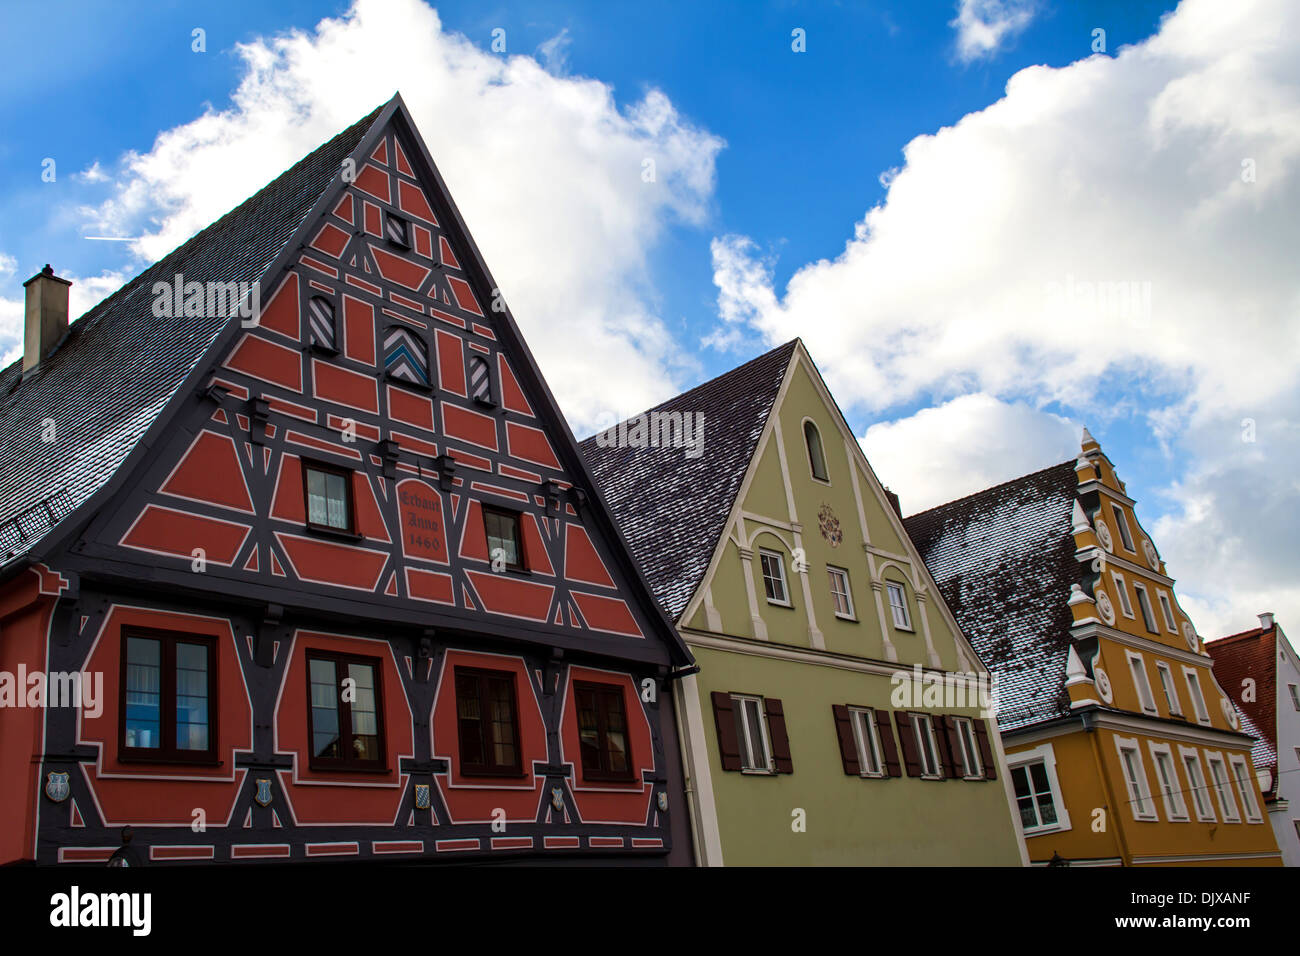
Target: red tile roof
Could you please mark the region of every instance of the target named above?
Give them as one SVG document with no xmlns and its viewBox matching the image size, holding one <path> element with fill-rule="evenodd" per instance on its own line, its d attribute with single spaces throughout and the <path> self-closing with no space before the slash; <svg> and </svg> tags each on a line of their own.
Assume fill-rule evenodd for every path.
<svg viewBox="0 0 1300 956">
<path fill-rule="evenodd" d="M 1266 799 L 1275 799 L 1277 786 L 1277 731 L 1276 626 L 1266 628 L 1255 628 L 1207 643 L 1206 649 L 1214 661 L 1214 673 L 1220 685 L 1244 714 L 1260 736 L 1252 754 L 1256 770 L 1269 768 L 1273 779 L 1272 791 L 1265 794 Z M 1243 682 L 1248 679 L 1255 680 L 1255 692 L 1251 700 L 1243 699 Z"/>
</svg>

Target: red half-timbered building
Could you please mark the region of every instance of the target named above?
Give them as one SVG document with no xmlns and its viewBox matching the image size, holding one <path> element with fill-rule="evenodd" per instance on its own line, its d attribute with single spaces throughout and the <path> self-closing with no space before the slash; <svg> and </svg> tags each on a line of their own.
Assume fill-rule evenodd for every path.
<svg viewBox="0 0 1300 956">
<path fill-rule="evenodd" d="M 127 864 L 332 859 L 689 861 L 670 682 L 692 659 L 655 603 L 587 473 L 570 432 L 400 98 L 396 96 L 68 326 L 66 283 L 47 269 L 28 282 L 27 352 L 0 376 L 0 672 L 19 693 L 0 707 L 0 862 Z M 74 673 L 82 683 L 80 707 L 55 699 Z M 35 673 L 49 678 L 46 700 L 29 698 Z M 256 289 L 261 315 L 251 319 L 243 292 Z"/>
</svg>

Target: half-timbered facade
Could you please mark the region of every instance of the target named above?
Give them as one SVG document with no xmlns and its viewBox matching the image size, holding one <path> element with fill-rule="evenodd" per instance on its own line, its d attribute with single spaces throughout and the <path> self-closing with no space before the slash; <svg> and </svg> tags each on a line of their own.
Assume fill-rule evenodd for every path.
<svg viewBox="0 0 1300 956">
<path fill-rule="evenodd" d="M 379 857 L 438 860 L 576 857 L 652 862 L 690 858 L 669 682 L 692 659 L 651 596 L 590 479 L 572 436 L 400 98 L 395 97 L 60 332 L 39 320 L 63 282 L 48 269 L 29 284 L 28 355 L 0 375 L 5 450 L 0 462 L 0 674 L 44 674 L 49 688 L 81 681 L 80 706 L 0 706 L 0 862 L 68 863 L 293 860 Z"/>
</svg>

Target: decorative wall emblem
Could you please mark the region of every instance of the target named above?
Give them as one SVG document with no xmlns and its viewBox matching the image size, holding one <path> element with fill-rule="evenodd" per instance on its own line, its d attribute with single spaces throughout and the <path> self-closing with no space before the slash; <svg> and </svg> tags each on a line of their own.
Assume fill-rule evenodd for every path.
<svg viewBox="0 0 1300 956">
<path fill-rule="evenodd" d="M 820 533 L 834 548 L 840 545 L 843 539 L 843 534 L 839 519 L 835 516 L 833 511 L 828 504 L 823 503 L 818 513 L 818 517 Z"/>
<path fill-rule="evenodd" d="M 1098 591 L 1096 597 L 1096 604 L 1100 615 L 1105 623 L 1109 626 L 1113 626 L 1116 619 L 1114 608 L 1106 592 L 1104 591 Z"/>
<path fill-rule="evenodd" d="M 1224 715 L 1230 725 L 1234 730 L 1238 728 L 1239 718 L 1237 711 L 1229 699 L 1224 696 L 1221 700 L 1221 707 Z"/>
<path fill-rule="evenodd" d="M 1094 667 L 1094 682 L 1099 694 L 1104 702 L 1108 704 L 1113 702 L 1112 686 L 1107 673 L 1099 667 Z"/>
<path fill-rule="evenodd" d="M 417 809 L 424 810 L 429 809 L 431 804 L 430 791 L 430 785 L 426 784 L 415 784 L 415 805 Z"/>
<path fill-rule="evenodd" d="M 668 796 L 666 791 L 660 791 L 657 796 L 657 806 L 661 812 L 666 812 L 668 808 Z"/>
<path fill-rule="evenodd" d="M 256 788 L 254 799 L 260 806 L 264 807 L 269 806 L 272 801 L 271 786 L 271 780 L 268 778 L 258 778 L 255 780 Z"/>
<path fill-rule="evenodd" d="M 1190 622 L 1185 621 L 1182 626 L 1182 630 L 1184 638 L 1189 647 L 1193 651 L 1197 651 L 1197 636 L 1193 627 Z"/>
<path fill-rule="evenodd" d="M 1144 539 L 1143 544 L 1143 551 L 1148 564 L 1152 570 L 1159 570 L 1160 559 L 1154 546 L 1149 539 Z"/>
<path fill-rule="evenodd" d="M 45 795 L 55 803 L 60 803 L 67 799 L 70 794 L 69 772 L 47 772 L 47 779 L 44 789 Z"/>
<path fill-rule="evenodd" d="M 1095 523 L 1095 532 L 1098 539 L 1108 553 L 1113 553 L 1114 549 L 1114 545 L 1112 536 L 1108 526 L 1102 518 L 1098 518 Z"/>
<path fill-rule="evenodd" d="M 552 807 L 558 812 L 563 811 L 564 807 L 564 796 L 563 787 L 552 787 Z"/>
</svg>

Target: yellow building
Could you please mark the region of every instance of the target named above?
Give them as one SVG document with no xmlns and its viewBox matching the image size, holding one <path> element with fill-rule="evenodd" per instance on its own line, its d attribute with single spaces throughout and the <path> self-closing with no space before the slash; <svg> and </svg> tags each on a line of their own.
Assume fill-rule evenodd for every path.
<svg viewBox="0 0 1300 956">
<path fill-rule="evenodd" d="M 1281 861 L 1251 760 L 1253 738 L 1243 730 L 1240 714 L 1214 678 L 1212 661 L 1175 594 L 1174 583 L 1109 460 L 1085 428 L 1080 457 L 910 517 L 904 523 L 975 650 L 995 675 L 999 723 L 1031 861 L 1086 865 L 1280 865 Z"/>
</svg>

